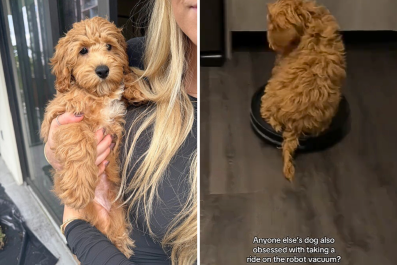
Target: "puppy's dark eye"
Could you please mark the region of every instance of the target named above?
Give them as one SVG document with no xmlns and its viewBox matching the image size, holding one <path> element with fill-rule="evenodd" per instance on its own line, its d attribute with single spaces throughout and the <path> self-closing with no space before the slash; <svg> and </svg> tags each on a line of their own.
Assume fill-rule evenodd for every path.
<svg viewBox="0 0 397 265">
<path fill-rule="evenodd" d="M 83 48 L 80 50 L 80 54 L 84 54 L 83 55 L 88 53 L 88 49 L 87 48 Z"/>
<path fill-rule="evenodd" d="M 106 46 L 108 51 L 110 51 L 112 47 L 110 44 L 107 44 Z"/>
</svg>

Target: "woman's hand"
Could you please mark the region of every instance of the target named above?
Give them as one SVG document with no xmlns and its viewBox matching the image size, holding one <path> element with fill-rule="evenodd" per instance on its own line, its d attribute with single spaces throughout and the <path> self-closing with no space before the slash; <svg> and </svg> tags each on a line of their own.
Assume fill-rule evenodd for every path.
<svg viewBox="0 0 397 265">
<path fill-rule="evenodd" d="M 53 136 L 56 130 L 62 129 L 62 125 L 79 122 L 84 119 L 84 115 L 75 115 L 72 113 L 64 113 L 58 117 L 58 120 L 61 125 L 60 126 L 55 118 L 51 123 L 51 125 L 48 140 L 45 146 L 44 151 L 50 165 L 56 170 L 61 170 L 61 164 L 56 160 L 55 155 L 53 150 L 57 148 L 56 147 L 53 141 Z M 112 139 L 111 135 L 105 135 L 104 129 L 96 131 L 95 135 L 98 144 L 97 147 L 97 155 L 96 164 L 99 168 L 98 176 L 103 173 L 107 162 L 105 159 L 109 154 L 114 145 L 112 143 Z"/>
<path fill-rule="evenodd" d="M 110 208 L 110 203 L 107 197 L 107 193 L 109 185 L 104 172 L 108 162 L 106 158 L 109 154 L 114 146 L 111 135 L 106 135 L 104 129 L 96 131 L 95 136 L 98 144 L 97 147 L 97 155 L 96 164 L 98 167 L 98 176 L 100 181 L 95 191 L 95 197 L 94 201 L 103 222 L 108 222 L 108 212 Z M 53 136 L 56 130 L 62 129 L 62 125 L 79 122 L 85 117 L 82 115 L 75 115 L 72 113 L 64 113 L 58 117 L 59 125 L 56 119 L 53 120 L 51 124 L 48 141 L 46 143 L 44 151 L 50 165 L 56 170 L 61 170 L 61 164 L 56 159 L 53 151 L 56 147 L 53 141 Z M 80 211 L 71 208 L 65 205 L 64 210 L 63 222 L 64 222 L 72 218 L 82 218 Z"/>
</svg>

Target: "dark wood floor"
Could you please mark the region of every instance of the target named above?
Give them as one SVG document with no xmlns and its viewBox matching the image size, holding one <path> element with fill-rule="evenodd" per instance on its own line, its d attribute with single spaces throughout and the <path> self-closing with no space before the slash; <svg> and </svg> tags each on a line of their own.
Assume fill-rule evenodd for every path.
<svg viewBox="0 0 397 265">
<path fill-rule="evenodd" d="M 329 257 L 341 256 L 340 264 L 353 265 L 397 265 L 397 43 L 380 43 L 368 45 L 355 44 L 347 47 L 348 76 L 343 90 L 350 104 L 352 118 L 351 131 L 343 141 L 330 149 L 318 153 L 302 154 L 296 158 L 296 178 L 292 184 L 285 180 L 282 174 L 282 160 L 280 151 L 261 141 L 251 130 L 249 119 L 249 109 L 251 97 L 255 91 L 269 79 L 275 55 L 269 51 L 253 50 L 235 52 L 232 59 L 221 68 L 201 68 L 201 264 L 245 264 L 248 256 L 272 257 L 272 254 L 256 255 L 251 250 L 258 245 L 252 243 L 254 236 L 265 238 L 306 237 L 320 238 L 325 236 L 336 239 L 333 246 L 337 251 Z M 298 254 L 309 257 L 318 256 L 311 254 Z"/>
</svg>

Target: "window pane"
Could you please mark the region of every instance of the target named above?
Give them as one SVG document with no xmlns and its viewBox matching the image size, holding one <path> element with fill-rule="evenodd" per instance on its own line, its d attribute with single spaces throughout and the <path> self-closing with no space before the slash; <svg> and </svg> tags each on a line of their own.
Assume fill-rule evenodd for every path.
<svg viewBox="0 0 397 265">
<path fill-rule="evenodd" d="M 30 178 L 33 183 L 52 210 L 59 219 L 61 218 L 63 209 L 60 205 L 59 201 L 51 192 L 53 184 L 49 166 L 45 159 L 43 151 L 43 146 L 40 136 L 40 129 L 44 114 L 46 104 L 53 96 L 55 92 L 53 84 L 55 79 L 51 74 L 51 70 L 48 64 L 49 59 L 52 55 L 53 51 L 53 47 L 48 47 L 48 40 L 52 37 L 46 28 L 45 19 L 48 15 L 44 6 L 43 0 L 7 0 L 5 5 L 6 9 L 4 10 L 9 33 L 9 41 L 12 51 L 11 51 L 14 69 L 10 69 L 14 75 L 16 84 L 15 85 L 18 95 L 18 102 L 13 103 L 18 105 L 20 109 L 22 125 Z"/>
<path fill-rule="evenodd" d="M 82 0 L 82 9 L 90 9 L 98 5 L 98 1 L 96 0 Z"/>
<path fill-rule="evenodd" d="M 98 15 L 98 1 L 96 0 L 82 0 L 81 5 L 81 17 L 82 19 L 95 17 L 96 16 Z"/>
</svg>

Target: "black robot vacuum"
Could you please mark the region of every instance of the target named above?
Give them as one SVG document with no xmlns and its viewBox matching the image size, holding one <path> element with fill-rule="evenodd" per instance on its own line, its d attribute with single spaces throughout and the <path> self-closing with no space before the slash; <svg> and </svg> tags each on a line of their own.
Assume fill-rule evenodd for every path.
<svg viewBox="0 0 397 265">
<path fill-rule="evenodd" d="M 306 135 L 299 138 L 299 142 L 298 151 L 307 152 L 324 150 L 334 145 L 342 140 L 347 135 L 350 130 L 350 110 L 348 102 L 344 96 L 342 96 L 338 111 L 333 120 L 329 128 L 317 137 L 310 136 Z M 277 132 L 262 118 L 260 113 L 261 99 L 265 92 L 265 86 L 263 86 L 253 95 L 251 105 L 251 111 L 250 116 L 252 128 L 257 135 L 265 141 L 279 148 L 282 146 L 283 139 L 282 134 Z"/>
</svg>

